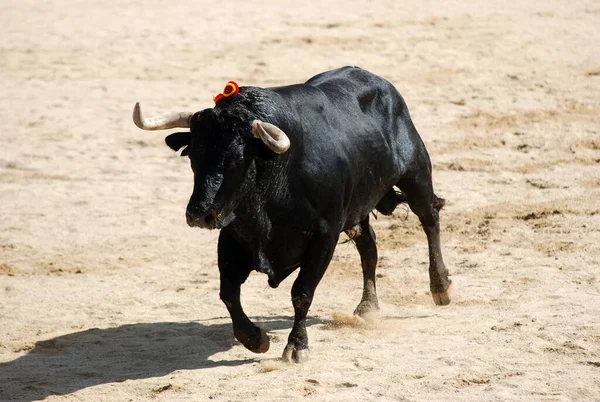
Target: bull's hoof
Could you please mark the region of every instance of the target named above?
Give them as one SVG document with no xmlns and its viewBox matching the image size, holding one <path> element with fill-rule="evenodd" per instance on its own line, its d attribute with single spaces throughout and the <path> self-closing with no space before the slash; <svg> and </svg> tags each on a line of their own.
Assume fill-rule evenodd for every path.
<svg viewBox="0 0 600 402">
<path fill-rule="evenodd" d="M 361 301 L 354 311 L 353 315 L 357 315 L 364 318 L 366 316 L 379 310 L 379 307 L 377 302 L 364 301 Z"/>
<path fill-rule="evenodd" d="M 255 327 L 255 332 L 249 337 L 239 334 L 234 331 L 236 338 L 249 350 L 255 353 L 264 353 L 268 351 L 270 344 L 270 340 L 266 332 L 259 327 Z"/>
<path fill-rule="evenodd" d="M 439 293 L 433 293 L 432 291 L 432 297 L 436 305 L 441 306 L 445 306 L 451 303 L 451 294 L 452 286 L 451 282 L 450 284 L 446 290 L 446 291 Z"/>
<path fill-rule="evenodd" d="M 286 346 L 283 352 L 282 356 L 282 360 L 287 363 L 303 363 L 309 360 L 309 349 L 303 349 L 297 350 L 292 347 Z"/>
</svg>

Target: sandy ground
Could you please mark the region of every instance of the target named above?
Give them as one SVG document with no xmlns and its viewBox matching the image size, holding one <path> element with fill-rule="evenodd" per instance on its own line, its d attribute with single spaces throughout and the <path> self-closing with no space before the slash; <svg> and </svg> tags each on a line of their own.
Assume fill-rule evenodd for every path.
<svg viewBox="0 0 600 402">
<path fill-rule="evenodd" d="M 448 2 L 346 1 L 317 2 L 265 1 L 224 2 L 135 0 L 65 1 L 2 0 L 0 12 L 0 400 L 99 401 L 251 400 L 388 401 L 563 401 L 600 400 L 600 51 L 600 7 L 597 1 Z M 454 282 L 453 304 L 436 308 L 428 292 L 426 241 L 415 216 L 402 207 L 390 218 L 380 216 L 375 224 L 380 252 L 379 285 L 382 313 L 362 325 L 348 318 L 360 298 L 362 284 L 358 254 L 350 243 L 341 244 L 314 300 L 309 328 L 313 359 L 302 366 L 278 363 L 291 324 L 290 279 L 273 291 L 262 274 L 254 273 L 243 288 L 243 301 L 249 315 L 270 332 L 271 348 L 265 355 L 253 355 L 234 340 L 226 310 L 218 298 L 217 233 L 187 228 L 183 212 L 193 184 L 188 162 L 163 146 L 164 133 L 141 132 L 131 123 L 131 108 L 141 100 L 149 113 L 210 107 L 212 98 L 231 78 L 243 85 L 268 86 L 301 82 L 319 72 L 349 64 L 358 65 L 392 80 L 404 96 L 433 160 L 436 192 L 449 201 L 442 215 L 444 254 Z"/>
</svg>

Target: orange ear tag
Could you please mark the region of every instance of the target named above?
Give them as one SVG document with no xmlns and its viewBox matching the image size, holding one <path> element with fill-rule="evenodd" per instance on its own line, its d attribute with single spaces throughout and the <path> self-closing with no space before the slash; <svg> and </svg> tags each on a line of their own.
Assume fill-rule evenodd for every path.
<svg viewBox="0 0 600 402">
<path fill-rule="evenodd" d="M 237 83 L 233 81 L 229 81 L 226 85 L 222 93 L 220 93 L 215 96 L 213 96 L 213 99 L 216 105 L 221 99 L 222 99 L 230 97 L 239 93 L 239 87 Z"/>
</svg>

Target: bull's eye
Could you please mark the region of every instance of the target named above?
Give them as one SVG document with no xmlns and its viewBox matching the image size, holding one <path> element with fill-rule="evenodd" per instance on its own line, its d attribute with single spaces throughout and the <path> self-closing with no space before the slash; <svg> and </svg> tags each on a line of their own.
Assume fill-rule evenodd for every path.
<svg viewBox="0 0 600 402">
<path fill-rule="evenodd" d="M 232 159 L 229 164 L 230 167 L 236 169 L 242 167 L 244 163 L 244 159 L 242 158 L 234 158 L 236 159 Z"/>
</svg>

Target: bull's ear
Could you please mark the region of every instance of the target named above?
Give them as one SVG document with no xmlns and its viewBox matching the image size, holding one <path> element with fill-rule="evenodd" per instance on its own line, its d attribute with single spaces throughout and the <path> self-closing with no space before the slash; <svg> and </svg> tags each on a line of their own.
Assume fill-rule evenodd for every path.
<svg viewBox="0 0 600 402">
<path fill-rule="evenodd" d="M 180 133 L 175 133 L 168 135 L 165 139 L 166 144 L 172 149 L 176 151 L 185 146 L 189 146 L 191 137 L 190 136 L 190 132 L 178 132 Z M 187 148 L 183 150 L 182 155 L 187 155 L 188 153 Z"/>
</svg>

